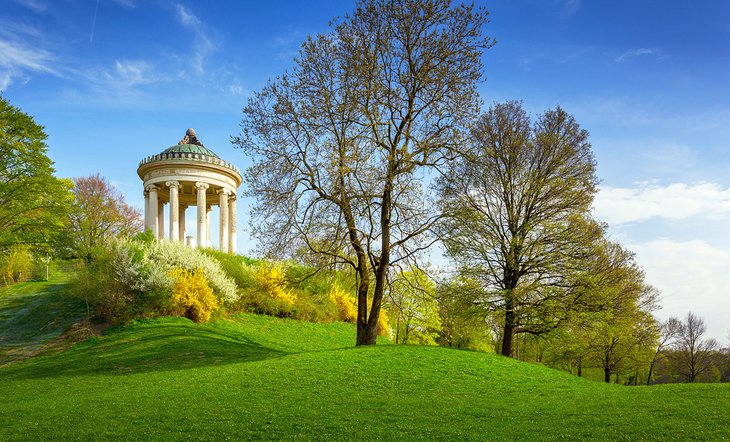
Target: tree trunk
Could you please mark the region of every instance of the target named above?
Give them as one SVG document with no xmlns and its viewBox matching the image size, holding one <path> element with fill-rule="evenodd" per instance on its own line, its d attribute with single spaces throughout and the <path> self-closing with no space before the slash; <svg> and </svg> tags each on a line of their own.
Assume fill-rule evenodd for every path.
<svg viewBox="0 0 730 442">
<path fill-rule="evenodd" d="M 610 379 L 611 371 L 609 367 L 604 367 L 604 379 L 605 383 L 610 383 Z"/>
<path fill-rule="evenodd" d="M 512 344 L 514 333 L 515 326 L 514 323 L 515 317 L 514 312 L 512 306 L 511 300 L 507 302 L 507 307 L 505 317 L 505 321 L 502 346 L 501 353 L 504 356 L 511 356 L 512 350 Z"/>
<path fill-rule="evenodd" d="M 653 369 L 656 362 L 656 356 L 655 356 L 650 365 L 649 371 L 648 374 L 647 381 L 646 385 L 650 385 L 651 379 L 652 379 Z"/>
<path fill-rule="evenodd" d="M 579 364 L 577 368 L 577 375 L 578 377 L 582 377 L 582 365 Z"/>
</svg>

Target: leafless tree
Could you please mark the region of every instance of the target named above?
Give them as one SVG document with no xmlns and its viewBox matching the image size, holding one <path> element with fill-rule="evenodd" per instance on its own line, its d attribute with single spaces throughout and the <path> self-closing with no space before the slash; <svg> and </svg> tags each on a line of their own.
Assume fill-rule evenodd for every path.
<svg viewBox="0 0 730 442">
<path fill-rule="evenodd" d="M 659 324 L 659 338 L 654 355 L 650 364 L 647 380 L 647 385 L 649 385 L 651 381 L 655 365 L 659 357 L 663 351 L 676 345 L 678 339 L 682 332 L 682 321 L 675 317 L 672 317 L 667 320 Z"/>
<path fill-rule="evenodd" d="M 719 346 L 717 342 L 714 338 L 706 339 L 703 338 L 706 332 L 706 326 L 703 319 L 690 311 L 682 324 L 681 330 L 677 342 L 677 349 L 681 355 L 681 362 L 680 373 L 685 376 L 687 382 L 694 382 L 704 373 L 709 370 L 712 365 L 714 356 Z"/>
</svg>

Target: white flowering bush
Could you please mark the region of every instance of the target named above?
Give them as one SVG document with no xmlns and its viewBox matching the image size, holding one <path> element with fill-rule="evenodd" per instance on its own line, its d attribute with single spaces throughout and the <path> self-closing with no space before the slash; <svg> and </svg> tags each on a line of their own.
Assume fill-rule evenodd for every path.
<svg viewBox="0 0 730 442">
<path fill-rule="evenodd" d="M 89 263 L 85 270 L 79 273 L 74 284 L 74 290 L 78 296 L 84 299 L 89 306 L 93 308 L 98 316 L 113 323 L 118 323 L 141 317 L 152 317 L 167 314 L 171 308 L 171 297 L 173 282 L 167 275 L 163 268 L 147 258 L 144 247 L 139 242 L 123 239 L 110 242 L 108 248 L 98 251 L 93 261 Z"/>
<path fill-rule="evenodd" d="M 163 268 L 167 272 L 180 268 L 193 272 L 199 269 L 203 272 L 215 295 L 226 304 L 231 304 L 238 300 L 235 282 L 225 273 L 217 261 L 199 250 L 191 248 L 180 242 L 156 241 L 145 245 L 145 251 L 147 258 Z"/>
</svg>

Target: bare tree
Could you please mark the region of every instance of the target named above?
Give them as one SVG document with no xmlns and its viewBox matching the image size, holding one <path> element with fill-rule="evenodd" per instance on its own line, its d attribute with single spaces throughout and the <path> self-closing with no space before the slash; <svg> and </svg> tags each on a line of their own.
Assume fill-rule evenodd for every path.
<svg viewBox="0 0 730 442">
<path fill-rule="evenodd" d="M 687 315 L 682 325 L 679 337 L 677 341 L 677 349 L 681 355 L 681 362 L 680 373 L 685 376 L 686 380 L 690 382 L 694 382 L 712 366 L 714 355 L 719 346 L 717 342 L 714 338 L 708 339 L 702 339 L 706 332 L 706 326 L 703 319 L 690 311 Z"/>
<path fill-rule="evenodd" d="M 375 344 L 378 319 L 391 267 L 413 262 L 419 253 L 435 241 L 429 234 L 439 215 L 422 191 L 422 181 L 445 161 L 460 144 L 467 125 L 477 115 L 479 103 L 476 87 L 482 76 L 481 53 L 492 42 L 481 34 L 488 17 L 484 9 L 461 5 L 452 8 L 449 0 L 408 1 L 362 0 L 353 14 L 336 23 L 331 33 L 309 38 L 302 46 L 292 71 L 271 82 L 251 99 L 244 110 L 241 135 L 233 140 L 253 159 L 253 165 L 246 171 L 247 194 L 256 198 L 252 227 L 267 255 L 289 255 L 303 245 L 312 253 L 328 256 L 334 263 L 345 263 L 356 271 L 358 301 L 357 344 Z"/>
<path fill-rule="evenodd" d="M 651 361 L 647 378 L 647 385 L 649 385 L 651 381 L 655 365 L 659 357 L 663 351 L 676 345 L 678 339 L 682 332 L 682 321 L 675 317 L 672 317 L 667 320 L 659 324 L 659 338 L 654 355 Z"/>
<path fill-rule="evenodd" d="M 533 124 L 519 101 L 493 105 L 473 129 L 473 146 L 468 154 L 452 163 L 447 174 L 440 181 L 441 206 L 452 214 L 443 227 L 448 252 L 458 263 L 463 273 L 483 284 L 486 292 L 477 302 L 503 314 L 502 355 L 511 356 L 513 336 L 517 333 L 544 333 L 555 328 L 562 315 L 555 317 L 555 308 L 568 305 L 569 285 L 568 276 L 581 267 L 587 244 L 602 236 L 602 226 L 586 218 L 596 189 L 595 163 L 586 131 L 580 128 L 574 118 L 558 107 L 542 114 Z"/>
</svg>

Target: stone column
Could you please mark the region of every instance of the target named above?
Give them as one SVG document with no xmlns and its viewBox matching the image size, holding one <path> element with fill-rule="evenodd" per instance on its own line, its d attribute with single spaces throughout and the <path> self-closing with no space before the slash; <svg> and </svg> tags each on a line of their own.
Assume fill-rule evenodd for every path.
<svg viewBox="0 0 730 442">
<path fill-rule="evenodd" d="M 179 242 L 186 243 L 185 237 L 186 229 L 186 211 L 188 207 L 187 205 L 180 205 L 179 224 Z"/>
<path fill-rule="evenodd" d="M 212 207 L 208 206 L 206 210 L 206 243 L 209 247 L 210 245 L 210 225 L 211 227 L 210 216 L 212 211 Z"/>
<path fill-rule="evenodd" d="M 209 186 L 207 183 L 195 183 L 197 195 L 197 243 L 198 247 L 203 248 L 207 247 L 206 238 L 207 224 L 206 207 L 207 209 L 206 196 L 206 192 Z"/>
<path fill-rule="evenodd" d="M 228 252 L 232 254 L 236 254 L 236 250 L 237 234 L 236 235 L 237 224 L 236 216 L 237 210 L 236 196 L 234 193 L 229 199 L 229 206 L 228 210 L 229 222 L 229 233 Z"/>
<path fill-rule="evenodd" d="M 228 199 L 229 191 L 226 189 L 218 189 L 219 199 L 219 237 L 220 251 L 224 252 L 228 252 L 228 235 L 229 231 L 228 218 Z"/>
<path fill-rule="evenodd" d="M 149 203 L 149 193 L 145 188 L 143 193 L 144 197 L 144 227 L 145 231 L 150 228 L 149 227 L 149 223 L 150 224 L 149 220 L 150 216 Z"/>
<path fill-rule="evenodd" d="M 159 201 L 158 206 L 158 216 L 157 220 L 158 226 L 158 233 L 157 238 L 160 239 L 164 239 L 165 235 L 164 234 L 164 206 L 165 202 Z"/>
<path fill-rule="evenodd" d="M 146 188 L 149 194 L 149 199 L 147 207 L 148 217 L 147 216 L 148 222 L 147 227 L 151 230 L 155 238 L 159 238 L 158 233 L 159 233 L 158 226 L 158 196 L 157 187 L 154 185 L 150 185 Z"/>
<path fill-rule="evenodd" d="M 179 182 L 175 181 L 169 181 L 165 183 L 169 188 L 170 199 L 169 220 L 169 239 L 172 241 L 179 241 L 179 203 L 178 196 Z"/>
</svg>

